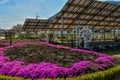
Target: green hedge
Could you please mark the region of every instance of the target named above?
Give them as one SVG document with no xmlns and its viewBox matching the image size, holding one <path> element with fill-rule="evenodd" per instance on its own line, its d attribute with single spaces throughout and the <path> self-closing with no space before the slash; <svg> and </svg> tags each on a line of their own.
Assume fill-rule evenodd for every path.
<svg viewBox="0 0 120 80">
<path fill-rule="evenodd" d="M 22 78 L 19 78 L 7 76 L 0 75 L 0 80 L 26 80 Z"/>
<path fill-rule="evenodd" d="M 116 54 L 118 55 L 114 55 L 112 56 L 120 60 L 120 54 Z"/>
</svg>

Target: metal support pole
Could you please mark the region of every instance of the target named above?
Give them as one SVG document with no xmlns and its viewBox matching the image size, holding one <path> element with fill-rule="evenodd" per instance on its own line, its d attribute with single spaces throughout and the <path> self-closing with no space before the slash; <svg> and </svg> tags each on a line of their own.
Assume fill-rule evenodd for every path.
<svg viewBox="0 0 120 80">
<path fill-rule="evenodd" d="M 75 31 L 76 29 L 76 48 L 78 48 L 78 42 L 77 38 L 78 40 L 77 33 L 77 25 Z"/>
<path fill-rule="evenodd" d="M 68 33 L 69 39 L 72 49 L 74 46 L 74 42 L 73 39 L 74 41 L 73 36 L 72 34 L 74 34 L 74 32 L 72 33 L 71 34 L 69 30 Z"/>
<path fill-rule="evenodd" d="M 38 32 L 37 28 L 35 32 L 36 36 L 37 38 L 38 36 Z"/>
<path fill-rule="evenodd" d="M 67 37 L 66 35 L 68 44 L 71 44 L 69 42 L 70 38 L 69 34 L 69 30 L 67 30 Z"/>
<path fill-rule="evenodd" d="M 26 31 L 26 35 L 25 35 L 27 39 L 29 34 L 28 35 L 29 32 L 27 28 Z"/>
<path fill-rule="evenodd" d="M 63 33 L 64 29 L 64 20 L 62 15 L 61 21 L 62 19 L 61 26 L 61 37 L 62 43 L 63 45 L 63 41 L 64 35 Z"/>
<path fill-rule="evenodd" d="M 28 33 L 28 30 L 26 28 L 26 33 Z"/>
<path fill-rule="evenodd" d="M 94 20 L 92 18 L 92 36 L 93 34 L 92 38 L 92 42 L 94 39 Z"/>
<path fill-rule="evenodd" d="M 76 46 L 77 48 L 80 47 L 80 43 L 79 45 L 80 40 L 79 38 L 78 40 L 78 36 L 78 32 L 77 32 L 79 28 L 78 29 L 76 25 Z M 80 19 L 78 17 L 78 26 L 80 26 Z M 79 42 L 77 41 L 79 40 Z"/>
<path fill-rule="evenodd" d="M 117 39 L 119 40 L 119 28 L 117 28 L 118 31 L 117 31 L 118 35 L 117 35 Z M 118 24 L 117 24 L 118 25 Z M 118 26 L 117 27 L 118 27 Z"/>
<path fill-rule="evenodd" d="M 115 30 L 116 26 L 115 21 L 114 23 L 114 41 L 116 41 L 116 28 Z"/>
<path fill-rule="evenodd" d="M 117 26 L 117 39 L 119 39 L 119 31 L 118 24 L 119 24 L 118 22 L 116 28 Z"/>
<path fill-rule="evenodd" d="M 56 41 L 56 31 L 54 29 L 53 33 L 54 31 L 53 36 L 54 34 L 53 38 L 54 36 L 54 45 Z"/>
<path fill-rule="evenodd" d="M 117 38 L 118 40 L 119 33 L 119 29 L 117 27 Z"/>
<path fill-rule="evenodd" d="M 106 30 L 105 27 L 106 25 L 104 20 L 104 42 L 106 40 L 105 37 Z"/>
<path fill-rule="evenodd" d="M 118 32 L 119 34 L 120 35 L 120 28 Z M 120 36 L 119 37 L 120 40 Z"/>
<path fill-rule="evenodd" d="M 45 29 L 44 31 L 45 35 L 47 31 Z"/>
</svg>

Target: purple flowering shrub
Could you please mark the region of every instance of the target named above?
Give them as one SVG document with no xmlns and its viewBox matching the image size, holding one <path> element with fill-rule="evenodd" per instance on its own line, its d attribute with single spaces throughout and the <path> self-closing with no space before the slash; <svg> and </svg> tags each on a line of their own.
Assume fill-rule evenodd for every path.
<svg viewBox="0 0 120 80">
<path fill-rule="evenodd" d="M 94 52 L 86 50 L 85 50 L 74 48 L 70 49 L 72 48 L 56 45 L 58 46 L 51 44 L 49 44 L 45 42 L 40 43 L 40 45 L 51 47 L 54 49 L 60 49 L 74 51 L 80 53 L 78 54 L 85 53 L 83 54 L 97 55 L 96 59 L 94 60 L 87 60 L 79 61 L 74 63 L 69 67 L 57 66 L 59 65 L 49 62 L 42 62 L 38 63 L 34 64 L 36 63 L 31 63 L 27 65 L 25 65 L 25 62 L 21 61 L 10 61 L 10 58 L 8 56 L 4 56 L 4 51 L 6 51 L 11 48 L 16 48 L 24 45 L 25 46 L 39 44 L 37 43 L 29 43 L 25 42 L 27 43 L 19 43 L 12 45 L 14 46 L 9 46 L 2 48 L 0 48 L 0 74 L 5 75 L 20 77 L 27 78 L 35 79 L 40 78 L 51 78 L 64 77 L 62 78 L 70 77 L 70 78 L 74 76 L 80 76 L 90 72 L 93 72 L 106 69 L 108 67 L 108 63 L 111 66 L 113 66 L 113 63 L 117 60 L 111 56 L 106 55 L 102 53 Z"/>
</svg>

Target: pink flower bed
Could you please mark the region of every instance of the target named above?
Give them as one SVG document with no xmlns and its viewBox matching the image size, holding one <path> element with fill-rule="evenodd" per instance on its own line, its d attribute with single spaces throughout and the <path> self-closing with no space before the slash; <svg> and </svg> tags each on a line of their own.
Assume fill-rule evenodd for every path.
<svg viewBox="0 0 120 80">
<path fill-rule="evenodd" d="M 55 64 L 46 62 L 43 62 L 38 64 L 34 64 L 32 63 L 28 65 L 24 65 L 24 62 L 20 61 L 9 61 L 9 57 L 3 55 L 5 50 L 7 50 L 7 49 L 16 47 L 24 45 L 30 45 L 39 44 L 37 43 L 32 43 L 34 42 L 30 43 L 31 42 L 27 43 L 28 42 L 24 43 L 17 43 L 11 46 L 7 46 L 3 48 L 0 48 L 0 74 L 5 75 L 20 77 L 27 78 L 37 79 L 38 78 L 49 78 L 66 77 L 70 77 L 84 75 L 86 70 L 89 70 L 94 72 L 95 71 L 92 67 L 91 69 L 91 65 L 96 65 L 98 67 L 97 70 L 103 70 L 107 68 L 107 64 L 104 63 L 109 63 L 109 65 L 111 65 L 115 62 L 115 58 L 112 57 L 102 53 L 94 52 L 88 50 L 84 50 L 75 48 L 71 48 L 57 45 L 49 44 L 45 42 L 38 43 L 41 45 L 44 45 L 55 48 L 60 49 L 70 50 L 80 52 L 80 53 L 83 52 L 86 54 L 94 54 L 99 56 L 100 57 L 96 59 L 92 62 L 93 61 L 83 61 L 77 62 L 73 64 L 72 65 L 70 68 L 60 67 Z"/>
</svg>

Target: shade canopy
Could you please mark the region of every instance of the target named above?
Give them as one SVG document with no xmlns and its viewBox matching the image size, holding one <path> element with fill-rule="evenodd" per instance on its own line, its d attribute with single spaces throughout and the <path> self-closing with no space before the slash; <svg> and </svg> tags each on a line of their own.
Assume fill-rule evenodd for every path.
<svg viewBox="0 0 120 80">
<path fill-rule="evenodd" d="M 87 26 L 91 27 L 90 28 L 94 27 L 98 29 L 103 29 L 105 25 L 106 30 L 107 29 L 113 29 L 114 27 L 119 28 L 120 26 L 120 6 L 118 5 L 102 2 L 94 0 L 68 0 L 68 1 L 62 9 L 58 14 L 53 22 L 54 24 L 49 28 L 60 28 L 62 20 L 61 17 L 63 17 L 64 21 L 64 28 L 67 29 L 74 29 L 76 25 Z"/>
<path fill-rule="evenodd" d="M 51 24 L 52 20 L 38 19 L 26 19 L 24 25 L 23 26 L 23 30 L 26 31 L 26 30 L 31 31 L 39 31 L 45 29 L 45 30 L 48 29 Z"/>
<path fill-rule="evenodd" d="M 76 29 L 74 28 L 78 25 L 84 26 L 82 27 L 87 26 L 89 26 L 87 27 L 94 29 L 92 28 L 97 29 L 105 29 L 109 30 L 114 29 L 120 29 L 120 6 L 118 5 L 113 4 L 99 1 L 93 0 L 68 0 L 64 7 L 62 9 L 55 17 L 51 22 L 51 20 L 26 20 L 26 21 L 24 25 L 24 30 L 25 28 L 27 29 L 31 27 L 31 28 L 38 29 L 45 28 L 43 29 L 57 30 L 61 30 L 61 24 L 63 21 L 64 29 L 65 30 L 71 29 L 69 30 Z M 33 22 L 35 21 L 35 23 Z M 45 24 L 43 24 L 44 22 Z M 44 27 L 42 26 L 44 25 Z"/>
</svg>

